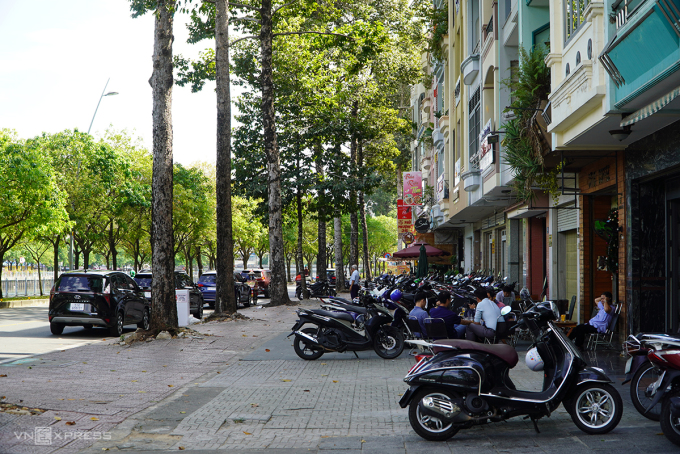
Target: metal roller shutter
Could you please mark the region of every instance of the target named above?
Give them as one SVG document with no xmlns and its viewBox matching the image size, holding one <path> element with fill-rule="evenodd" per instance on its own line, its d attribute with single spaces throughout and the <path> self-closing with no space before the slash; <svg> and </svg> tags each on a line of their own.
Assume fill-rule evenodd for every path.
<svg viewBox="0 0 680 454">
<path fill-rule="evenodd" d="M 575 206 L 572 204 L 566 209 L 558 209 L 558 232 L 561 232 L 576 229 L 578 228 L 578 214 L 579 210 L 572 208 Z"/>
</svg>

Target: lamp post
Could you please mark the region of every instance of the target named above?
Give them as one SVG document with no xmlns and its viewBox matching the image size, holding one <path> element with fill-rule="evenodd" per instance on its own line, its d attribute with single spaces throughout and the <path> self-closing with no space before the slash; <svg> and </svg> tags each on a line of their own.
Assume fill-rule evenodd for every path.
<svg viewBox="0 0 680 454">
<path fill-rule="evenodd" d="M 111 96 L 118 95 L 118 92 L 106 92 L 106 89 L 111 78 L 108 78 L 99 100 L 95 110 L 90 124 L 87 133 L 89 135 L 100 104 L 103 97 L 107 96 Z M 73 269 L 73 259 L 74 239 L 73 230 L 71 230 L 70 235 L 69 260 L 69 270 L 72 271 Z M 80 166 L 80 161 L 77 165 Z"/>
</svg>

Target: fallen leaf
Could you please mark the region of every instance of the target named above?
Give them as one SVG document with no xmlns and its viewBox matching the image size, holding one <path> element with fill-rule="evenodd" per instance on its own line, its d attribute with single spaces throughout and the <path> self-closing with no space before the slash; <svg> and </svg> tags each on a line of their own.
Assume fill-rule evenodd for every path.
<svg viewBox="0 0 680 454">
<path fill-rule="evenodd" d="M 323 374 L 320 376 L 324 377 L 329 375 L 328 374 Z"/>
<path fill-rule="evenodd" d="M 146 373 L 147 371 L 146 370 L 142 370 L 141 372 Z"/>
<path fill-rule="evenodd" d="M 146 391 L 140 390 L 140 391 L 137 392 L 141 393 L 146 393 Z"/>
<path fill-rule="evenodd" d="M 182 446 L 181 446 L 177 449 L 181 450 L 185 450 L 186 449 Z"/>
<path fill-rule="evenodd" d="M 265 349 L 266 352 L 270 352 L 270 349 Z"/>
<path fill-rule="evenodd" d="M 64 424 L 71 426 L 72 425 L 74 425 L 77 424 L 73 421 L 68 421 Z"/>
<path fill-rule="evenodd" d="M 321 363 L 321 365 L 327 365 L 327 363 Z"/>
<path fill-rule="evenodd" d="M 76 400 L 72 398 L 69 398 L 65 400 L 71 401 L 75 401 Z"/>
<path fill-rule="evenodd" d="M 282 379 L 283 382 L 291 382 L 291 379 Z"/>
<path fill-rule="evenodd" d="M 338 383 L 338 381 L 336 380 L 331 381 L 334 383 Z"/>
<path fill-rule="evenodd" d="M 167 365 L 163 365 L 162 367 L 169 367 Z"/>
<path fill-rule="evenodd" d="M 252 337 L 259 337 L 257 335 L 253 335 Z"/>
<path fill-rule="evenodd" d="M 166 385 L 169 387 L 174 387 L 174 385 Z"/>
<path fill-rule="evenodd" d="M 61 417 L 55 416 L 54 419 L 58 421 L 61 421 L 62 419 Z"/>
<path fill-rule="evenodd" d="M 107 451 L 110 449 L 108 448 L 102 448 L 103 451 Z"/>
<path fill-rule="evenodd" d="M 249 337 L 245 334 L 243 334 L 242 337 Z"/>
<path fill-rule="evenodd" d="M 361 442 L 362 443 L 366 443 L 366 440 L 362 439 Z"/>
<path fill-rule="evenodd" d="M 186 411 L 181 411 L 178 413 L 182 414 L 186 414 Z"/>
<path fill-rule="evenodd" d="M 0 374 L 0 377 L 7 377 L 7 374 Z"/>
<path fill-rule="evenodd" d="M 137 380 L 132 380 L 132 382 L 137 382 Z"/>
<path fill-rule="evenodd" d="M 124 397 L 124 395 L 119 395 L 119 397 Z"/>
<path fill-rule="evenodd" d="M 219 374 L 222 373 L 218 371 L 215 373 Z"/>
<path fill-rule="evenodd" d="M 93 421 L 99 421 L 99 418 L 95 417 L 94 417 L 89 418 Z"/>
<path fill-rule="evenodd" d="M 87 362 L 83 362 L 83 364 L 87 364 Z"/>
<path fill-rule="evenodd" d="M 331 436 L 325 435 L 323 435 L 319 438 L 328 438 Z"/>
<path fill-rule="evenodd" d="M 259 404 L 255 403 L 251 403 L 251 407 L 259 407 Z"/>
<path fill-rule="evenodd" d="M 244 434 L 247 435 L 252 435 L 252 433 L 247 432 L 243 431 Z"/>
<path fill-rule="evenodd" d="M 304 392 L 310 392 L 310 390 L 304 390 Z"/>
</svg>

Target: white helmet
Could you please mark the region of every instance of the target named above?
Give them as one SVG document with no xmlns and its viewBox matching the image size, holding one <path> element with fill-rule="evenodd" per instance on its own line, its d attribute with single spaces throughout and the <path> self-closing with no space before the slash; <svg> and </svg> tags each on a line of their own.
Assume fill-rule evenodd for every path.
<svg viewBox="0 0 680 454">
<path fill-rule="evenodd" d="M 527 367 L 533 371 L 542 371 L 544 367 L 544 363 L 538 352 L 536 346 L 528 351 L 526 355 L 525 360 Z"/>
</svg>

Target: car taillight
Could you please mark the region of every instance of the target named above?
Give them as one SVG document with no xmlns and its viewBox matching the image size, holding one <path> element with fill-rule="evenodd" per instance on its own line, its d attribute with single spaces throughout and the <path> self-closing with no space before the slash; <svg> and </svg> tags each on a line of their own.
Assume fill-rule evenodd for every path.
<svg viewBox="0 0 680 454">
<path fill-rule="evenodd" d="M 50 291 L 50 301 L 54 295 L 55 291 L 55 285 L 57 284 L 53 285 Z"/>
<path fill-rule="evenodd" d="M 199 287 L 204 287 L 204 285 L 200 283 L 199 284 L 198 282 L 197 287 L 201 288 Z"/>
<path fill-rule="evenodd" d="M 263 277 L 258 277 L 260 278 L 256 278 L 256 280 L 261 281 L 265 280 L 264 279 Z"/>
</svg>

